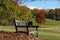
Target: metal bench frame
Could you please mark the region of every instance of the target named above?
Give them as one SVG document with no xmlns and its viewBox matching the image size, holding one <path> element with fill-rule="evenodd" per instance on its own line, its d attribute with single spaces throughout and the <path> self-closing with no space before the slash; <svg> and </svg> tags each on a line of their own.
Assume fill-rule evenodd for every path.
<svg viewBox="0 0 60 40">
<path fill-rule="evenodd" d="M 32 28 L 36 28 L 36 31 L 38 31 L 38 27 L 40 26 L 36 26 L 30 25 L 32 26 L 28 25 L 24 26 L 17 26 L 15 21 L 14 19 L 14 24 L 16 32 L 18 32 L 18 28 L 19 27 L 26 27 L 27 32 L 23 31 L 19 31 L 19 32 L 23 33 L 27 33 L 25 34 L 29 35 L 29 28 L 31 27 Z M 36 36 L 38 37 L 38 32 Z"/>
</svg>

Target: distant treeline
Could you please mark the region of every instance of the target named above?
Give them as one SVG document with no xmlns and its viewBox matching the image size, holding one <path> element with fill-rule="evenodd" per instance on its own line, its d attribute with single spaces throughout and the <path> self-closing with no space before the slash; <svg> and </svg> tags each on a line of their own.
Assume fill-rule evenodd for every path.
<svg viewBox="0 0 60 40">
<path fill-rule="evenodd" d="M 41 10 L 39 11 L 43 12 L 46 18 L 57 20 L 60 20 L 60 8 L 52 9 L 38 9 L 36 8 L 32 10 L 35 11 L 36 14 L 36 11 Z"/>
<path fill-rule="evenodd" d="M 60 8 L 55 8 L 57 9 L 50 9 L 48 12 L 48 14 L 45 14 L 46 18 L 57 20 L 60 20 Z"/>
</svg>

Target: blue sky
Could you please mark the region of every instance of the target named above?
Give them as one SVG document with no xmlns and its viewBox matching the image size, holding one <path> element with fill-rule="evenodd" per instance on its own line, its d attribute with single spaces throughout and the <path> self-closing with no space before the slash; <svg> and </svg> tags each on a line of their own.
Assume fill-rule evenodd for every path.
<svg viewBox="0 0 60 40">
<path fill-rule="evenodd" d="M 31 2 L 29 1 L 22 4 L 25 5 L 29 7 L 31 9 L 36 8 L 40 8 L 40 9 L 44 8 L 45 9 L 49 9 L 54 8 L 52 9 L 56 8 L 60 8 L 60 2 L 56 0 L 52 1 L 54 0 L 48 0 L 50 1 L 46 0 L 47 1 L 41 0 L 43 1 L 35 1 Z"/>
</svg>

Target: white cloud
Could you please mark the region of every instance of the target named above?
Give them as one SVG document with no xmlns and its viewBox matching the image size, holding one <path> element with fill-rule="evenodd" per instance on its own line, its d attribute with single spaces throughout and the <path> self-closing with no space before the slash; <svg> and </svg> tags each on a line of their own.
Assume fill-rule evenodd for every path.
<svg viewBox="0 0 60 40">
<path fill-rule="evenodd" d="M 30 6 L 26 6 L 31 9 L 37 8 L 38 9 L 44 9 L 42 7 Z"/>
<path fill-rule="evenodd" d="M 26 6 L 31 9 L 37 8 L 34 6 Z"/>
</svg>

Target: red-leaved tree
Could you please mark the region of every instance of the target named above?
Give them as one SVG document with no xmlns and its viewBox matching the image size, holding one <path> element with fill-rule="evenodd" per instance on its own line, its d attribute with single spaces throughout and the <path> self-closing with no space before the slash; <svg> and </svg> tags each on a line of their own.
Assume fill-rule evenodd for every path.
<svg viewBox="0 0 60 40">
<path fill-rule="evenodd" d="M 36 19 L 37 23 L 45 23 L 46 22 L 44 14 L 42 11 L 38 11 L 36 15 Z"/>
</svg>

